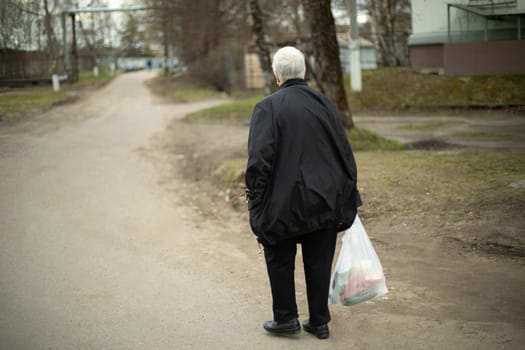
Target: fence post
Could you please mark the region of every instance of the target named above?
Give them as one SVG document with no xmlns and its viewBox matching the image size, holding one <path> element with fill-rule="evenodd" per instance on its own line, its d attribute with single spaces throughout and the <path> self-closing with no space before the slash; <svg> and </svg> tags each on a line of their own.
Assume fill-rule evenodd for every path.
<svg viewBox="0 0 525 350">
<path fill-rule="evenodd" d="M 57 74 L 53 74 L 52 77 L 52 82 L 53 90 L 56 92 L 60 91 L 60 84 L 59 79 Z"/>
</svg>

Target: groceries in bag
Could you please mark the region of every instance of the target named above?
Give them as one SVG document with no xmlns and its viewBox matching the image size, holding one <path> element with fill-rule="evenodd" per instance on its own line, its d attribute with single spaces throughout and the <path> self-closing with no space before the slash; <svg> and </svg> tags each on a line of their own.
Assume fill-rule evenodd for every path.
<svg viewBox="0 0 525 350">
<path fill-rule="evenodd" d="M 378 257 L 358 216 L 356 216 L 354 223 L 345 233 L 342 240 L 342 245 L 330 285 L 329 303 L 332 304 L 352 305 L 386 294 L 388 291 L 382 267 Z"/>
</svg>

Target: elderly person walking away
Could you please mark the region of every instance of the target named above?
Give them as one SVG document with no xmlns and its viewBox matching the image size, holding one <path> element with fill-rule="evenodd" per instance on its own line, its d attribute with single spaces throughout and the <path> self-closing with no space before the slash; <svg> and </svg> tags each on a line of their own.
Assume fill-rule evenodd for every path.
<svg viewBox="0 0 525 350">
<path fill-rule="evenodd" d="M 249 157 L 245 176 L 251 227 L 259 242 L 263 245 L 273 302 L 273 320 L 265 322 L 263 326 L 266 331 L 276 334 L 294 334 L 301 330 L 296 302 L 294 274 L 297 245 L 301 243 L 307 291 L 309 318 L 303 324 L 304 330 L 322 339 L 328 338 L 330 315 L 328 307 L 328 299 L 331 269 L 336 243 L 337 233 L 351 226 L 361 201 L 356 187 L 357 173 L 354 157 L 336 107 L 327 97 L 308 86 L 305 80 L 305 57 L 299 50 L 293 47 L 283 47 L 274 55 L 272 65 L 279 90 L 262 100 L 255 106 L 251 120 L 248 145 Z"/>
</svg>

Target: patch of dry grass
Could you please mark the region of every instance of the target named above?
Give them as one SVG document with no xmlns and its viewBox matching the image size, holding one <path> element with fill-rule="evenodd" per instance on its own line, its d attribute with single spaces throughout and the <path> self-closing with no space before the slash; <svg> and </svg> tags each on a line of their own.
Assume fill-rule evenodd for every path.
<svg viewBox="0 0 525 350">
<path fill-rule="evenodd" d="M 363 71 L 363 91 L 358 93 L 347 91 L 350 105 L 353 111 L 386 111 L 419 110 L 441 108 L 468 108 L 473 106 L 480 107 L 488 107 L 512 105 L 525 105 L 525 75 L 495 75 L 471 77 L 465 78 L 432 74 L 425 74 L 416 69 L 404 67 L 384 68 Z M 349 87 L 349 77 L 345 75 L 345 86 Z"/>
<path fill-rule="evenodd" d="M 73 84 L 61 83 L 61 88 L 59 92 L 54 92 L 51 85 L 36 87 L 24 87 L 13 89 L 8 89 L 0 94 L 0 121 L 9 122 L 15 122 L 28 115 L 46 110 L 54 106 L 74 101 L 76 98 L 72 92 L 87 89 L 98 88 L 104 85 L 114 77 L 105 71 L 101 71 L 99 76 L 95 77 L 91 71 L 88 71 L 79 73 L 79 81 Z"/>
<path fill-rule="evenodd" d="M 525 237 L 523 233 L 525 218 L 522 214 L 525 207 L 525 188 L 516 188 L 516 184 L 525 179 L 525 151 L 458 150 L 442 151 L 365 152 L 356 152 L 359 174 L 359 188 L 362 193 L 364 205 L 361 209 L 362 215 L 392 225 L 419 227 L 435 235 L 458 240 L 468 245 L 484 244 L 513 247 L 521 252 L 525 252 Z"/>
<path fill-rule="evenodd" d="M 63 103 L 68 101 L 71 97 L 64 91 L 56 92 L 52 91 L 51 88 L 47 89 L 40 89 L 22 90 L 1 94 L 0 95 L 0 121 L 13 122 L 25 115 L 47 109 L 54 105 Z"/>
<path fill-rule="evenodd" d="M 525 236 L 523 232 L 525 221 L 523 214 L 525 207 L 525 151 L 456 150 L 435 151 L 355 152 L 358 169 L 358 185 L 364 204 L 360 209 L 361 216 L 365 219 L 384 226 L 419 228 L 422 234 L 454 240 L 470 248 L 474 247 L 502 254 L 518 255 L 525 254 Z M 224 160 L 215 171 L 215 176 L 224 187 L 236 192 L 243 186 L 246 157 Z"/>
<path fill-rule="evenodd" d="M 218 98 L 223 97 L 223 93 L 216 90 L 206 84 L 195 81 L 186 76 L 180 76 L 176 77 L 172 76 L 164 76 L 163 74 L 159 74 L 158 76 L 148 81 L 147 85 L 153 93 L 164 98 L 172 102 L 192 102 L 214 98 Z"/>
</svg>

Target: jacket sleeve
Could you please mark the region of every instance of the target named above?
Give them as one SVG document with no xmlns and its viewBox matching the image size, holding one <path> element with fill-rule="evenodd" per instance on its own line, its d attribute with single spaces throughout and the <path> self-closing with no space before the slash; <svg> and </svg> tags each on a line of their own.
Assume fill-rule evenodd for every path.
<svg viewBox="0 0 525 350">
<path fill-rule="evenodd" d="M 247 189 L 248 204 L 250 209 L 260 204 L 271 181 L 274 157 L 274 134 L 273 117 L 271 111 L 260 102 L 255 107 L 251 118 L 248 145 L 248 160 L 245 175 L 245 182 Z"/>
</svg>

